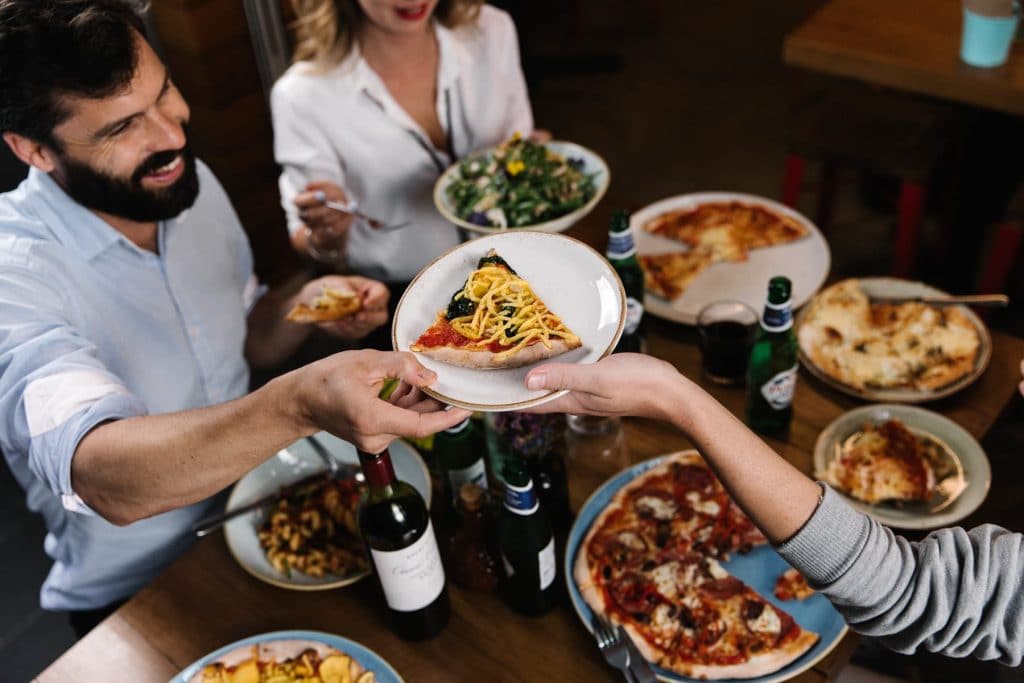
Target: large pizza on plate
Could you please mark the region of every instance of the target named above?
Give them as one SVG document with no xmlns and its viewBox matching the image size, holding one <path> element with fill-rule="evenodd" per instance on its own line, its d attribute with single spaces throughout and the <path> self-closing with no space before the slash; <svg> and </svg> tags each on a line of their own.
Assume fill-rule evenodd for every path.
<svg viewBox="0 0 1024 683">
<path fill-rule="evenodd" d="M 519 367 L 550 358 L 583 346 L 582 342 L 536 294 L 528 282 L 517 274 L 493 248 L 478 263 L 461 288 L 455 292 L 445 308 L 438 312 L 434 322 L 411 346 L 411 350 L 450 364 L 471 368 L 496 369 Z"/>
<path fill-rule="evenodd" d="M 820 636 L 801 627 L 791 616 L 725 570 L 719 561 L 767 541 L 736 505 L 703 460 L 695 451 L 671 455 L 621 488 L 591 526 L 578 551 L 574 566 L 574 579 L 584 600 L 593 610 L 614 623 L 621 624 L 646 659 L 670 671 L 701 679 L 752 678 L 775 672 L 800 658 L 816 644 Z"/>
</svg>

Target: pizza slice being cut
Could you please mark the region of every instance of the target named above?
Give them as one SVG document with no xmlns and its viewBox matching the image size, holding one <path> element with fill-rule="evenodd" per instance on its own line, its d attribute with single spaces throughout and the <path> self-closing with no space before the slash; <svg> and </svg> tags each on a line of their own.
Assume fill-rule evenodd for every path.
<svg viewBox="0 0 1024 683">
<path fill-rule="evenodd" d="M 411 346 L 411 350 L 457 366 L 479 369 L 498 369 L 519 367 L 554 357 L 582 346 L 582 342 L 534 292 L 528 282 L 522 278 L 492 249 L 482 258 L 461 289 L 453 295 L 446 309 L 439 311 L 434 322 Z"/>
<path fill-rule="evenodd" d="M 640 255 L 639 259 L 645 275 L 645 285 L 648 290 L 666 299 L 673 300 L 682 295 L 690 284 L 715 260 L 711 249 L 701 248 L 685 252 L 677 252 L 658 254 Z"/>
<path fill-rule="evenodd" d="M 362 304 L 358 295 L 353 292 L 324 286 L 320 295 L 315 298 L 311 304 L 301 303 L 296 304 L 286 316 L 287 320 L 300 323 L 328 322 L 342 319 L 361 310 Z"/>
</svg>

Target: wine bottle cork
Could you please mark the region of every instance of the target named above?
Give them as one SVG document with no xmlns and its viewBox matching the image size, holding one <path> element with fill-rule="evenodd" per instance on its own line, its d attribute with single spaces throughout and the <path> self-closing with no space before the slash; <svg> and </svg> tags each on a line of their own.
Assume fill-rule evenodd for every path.
<svg viewBox="0 0 1024 683">
<path fill-rule="evenodd" d="M 473 482 L 466 482 L 460 488 L 459 493 L 459 497 L 465 509 L 470 512 L 475 512 L 481 508 L 483 504 L 484 490 L 477 484 Z"/>
</svg>

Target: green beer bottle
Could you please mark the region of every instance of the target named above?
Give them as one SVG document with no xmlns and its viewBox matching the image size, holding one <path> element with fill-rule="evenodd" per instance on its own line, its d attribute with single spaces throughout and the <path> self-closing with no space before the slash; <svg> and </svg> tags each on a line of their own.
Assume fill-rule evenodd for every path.
<svg viewBox="0 0 1024 683">
<path fill-rule="evenodd" d="M 499 584 L 500 591 L 510 606 L 521 613 L 532 616 L 544 614 L 554 606 L 558 592 L 554 536 L 548 516 L 540 504 L 525 463 L 518 459 L 508 460 L 503 474 L 505 482 L 505 501 L 498 520 L 499 548 L 504 575 Z"/>
<path fill-rule="evenodd" d="M 606 257 L 621 279 L 626 295 L 626 319 L 622 335 L 613 352 L 643 352 L 645 346 L 644 342 L 642 322 L 644 311 L 644 276 L 638 260 L 628 212 L 619 210 L 612 215 L 609 231 L 609 239 Z"/>
<path fill-rule="evenodd" d="M 465 421 L 435 435 L 434 452 L 442 477 L 445 499 L 453 508 L 457 505 L 458 492 L 464 483 L 471 482 L 485 489 L 488 485 L 485 460 L 486 445 L 478 429 L 472 422 L 468 416 Z"/>
<path fill-rule="evenodd" d="M 748 368 L 746 414 L 746 421 L 749 427 L 760 434 L 772 436 L 784 436 L 788 431 L 792 416 L 792 402 L 797 374 L 797 342 L 792 328 L 791 283 L 787 277 L 778 276 L 771 279 L 763 316 L 752 349 Z"/>
</svg>

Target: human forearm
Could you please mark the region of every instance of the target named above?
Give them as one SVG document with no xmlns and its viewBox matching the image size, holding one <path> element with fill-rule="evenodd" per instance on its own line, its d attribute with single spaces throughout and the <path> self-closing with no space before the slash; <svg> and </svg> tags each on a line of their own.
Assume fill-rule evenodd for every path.
<svg viewBox="0 0 1024 683">
<path fill-rule="evenodd" d="M 667 418 L 689 437 L 708 461 L 732 496 L 763 532 L 775 543 L 788 539 L 799 530 L 815 510 L 821 493 L 819 486 L 776 453 L 738 419 L 700 388 L 682 376 L 677 375 L 670 378 L 663 405 Z"/>
<path fill-rule="evenodd" d="M 285 445 L 314 430 L 298 411 L 293 397 L 295 374 L 290 374 L 272 381 L 259 390 L 242 398 L 214 406 L 168 414 L 133 418 L 105 423 L 94 429 L 81 440 L 71 462 L 72 489 L 96 512 L 115 524 L 125 524 L 202 500 L 227 486 Z"/>
<path fill-rule="evenodd" d="M 311 327 L 286 320 L 287 314 L 299 299 L 301 292 L 289 294 L 285 291 L 271 290 L 262 296 L 250 313 L 247 320 L 248 330 L 245 348 L 246 359 L 254 366 L 264 367 L 278 364 L 295 352 L 311 333 Z"/>
</svg>

